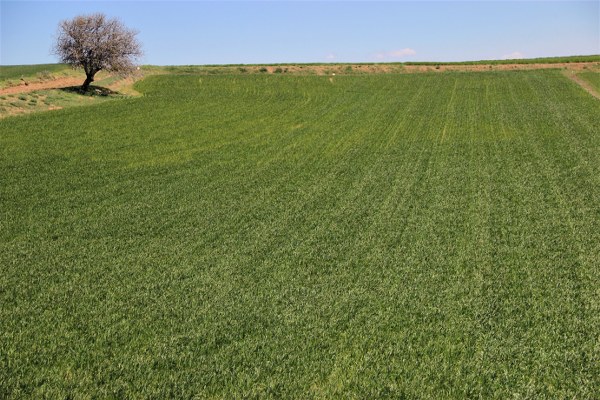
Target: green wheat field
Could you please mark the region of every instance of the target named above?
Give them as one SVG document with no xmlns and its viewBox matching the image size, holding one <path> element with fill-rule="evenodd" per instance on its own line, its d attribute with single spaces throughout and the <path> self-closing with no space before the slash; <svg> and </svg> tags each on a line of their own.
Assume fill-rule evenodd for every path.
<svg viewBox="0 0 600 400">
<path fill-rule="evenodd" d="M 557 70 L 341 76 L 241 75 L 160 75 L 141 80 L 135 87 L 144 96 L 0 120 L 0 398 L 396 398 L 600 399 L 600 102 Z M 587 72 L 589 82 L 598 82 L 598 74 Z"/>
</svg>

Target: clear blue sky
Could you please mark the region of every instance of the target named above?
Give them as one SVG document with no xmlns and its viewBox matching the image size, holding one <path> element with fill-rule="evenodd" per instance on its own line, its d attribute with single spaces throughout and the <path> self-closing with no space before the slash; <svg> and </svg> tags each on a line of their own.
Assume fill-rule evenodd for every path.
<svg viewBox="0 0 600 400">
<path fill-rule="evenodd" d="M 600 54 L 600 1 L 465 1 L 390 1 L 386 2 L 360 1 L 269 1 L 213 2 L 201 1 L 103 1 L 1 1 L 1 33 L 0 64 L 7 65 L 57 62 L 50 51 L 59 21 L 81 14 L 99 12 L 121 19 L 128 27 L 137 29 L 145 52 L 142 63 L 164 65 L 196 64 L 306 62 L 449 61 L 593 54 Z"/>
</svg>

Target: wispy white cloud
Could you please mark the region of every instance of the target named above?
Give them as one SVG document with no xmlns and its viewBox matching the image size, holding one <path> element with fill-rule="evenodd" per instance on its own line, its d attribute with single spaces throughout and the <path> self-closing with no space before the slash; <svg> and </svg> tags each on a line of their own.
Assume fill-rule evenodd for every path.
<svg viewBox="0 0 600 400">
<path fill-rule="evenodd" d="M 397 58 L 408 56 L 416 55 L 416 51 L 414 49 L 408 48 L 403 48 L 405 49 L 395 50 L 388 53 L 392 57 L 399 57 Z"/>
<path fill-rule="evenodd" d="M 374 58 L 380 60 L 393 59 L 397 59 L 415 55 L 417 54 L 415 50 L 411 48 L 405 48 L 401 49 L 383 52 L 379 52 L 374 54 Z"/>
<path fill-rule="evenodd" d="M 522 52 L 516 51 L 509 54 L 505 54 L 503 57 L 503 59 L 521 59 L 525 58 L 524 54 Z"/>
<path fill-rule="evenodd" d="M 336 59 L 336 55 L 333 53 L 328 53 L 325 58 L 326 60 L 331 61 Z"/>
</svg>

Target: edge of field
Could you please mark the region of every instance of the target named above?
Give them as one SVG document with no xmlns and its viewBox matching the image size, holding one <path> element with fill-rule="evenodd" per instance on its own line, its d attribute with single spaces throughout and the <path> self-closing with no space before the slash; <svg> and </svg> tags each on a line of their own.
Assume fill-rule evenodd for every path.
<svg viewBox="0 0 600 400">
<path fill-rule="evenodd" d="M 78 106 L 90 105 L 121 98 L 141 95 L 134 89 L 134 83 L 148 76 L 162 74 L 227 75 L 264 74 L 312 75 L 346 75 L 469 72 L 510 71 L 549 69 L 560 69 L 569 78 L 595 97 L 600 99 L 600 93 L 584 79 L 578 77 L 580 73 L 600 73 L 600 56 L 581 56 L 577 57 L 519 60 L 505 60 L 456 63 L 388 63 L 322 64 L 215 65 L 158 66 L 148 65 L 142 66 L 133 74 L 125 76 L 103 72 L 98 73 L 91 91 L 82 96 L 76 89 L 83 81 L 82 72 L 61 64 L 50 64 L 23 66 L 2 66 L 3 72 L 0 76 L 0 118 Z"/>
</svg>

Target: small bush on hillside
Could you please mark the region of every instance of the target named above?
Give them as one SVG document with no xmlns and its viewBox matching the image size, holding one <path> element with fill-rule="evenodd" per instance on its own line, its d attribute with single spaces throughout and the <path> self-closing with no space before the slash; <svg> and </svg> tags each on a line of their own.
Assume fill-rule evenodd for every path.
<svg viewBox="0 0 600 400">
<path fill-rule="evenodd" d="M 268 72 L 267 68 L 265 67 L 261 67 L 259 70 L 259 72 L 264 73 Z"/>
<path fill-rule="evenodd" d="M 283 69 L 279 67 L 275 69 L 274 72 L 275 73 L 283 73 Z"/>
<path fill-rule="evenodd" d="M 49 71 L 45 70 L 38 73 L 37 76 L 40 80 L 49 80 L 53 79 L 53 77 L 51 73 Z"/>
</svg>

